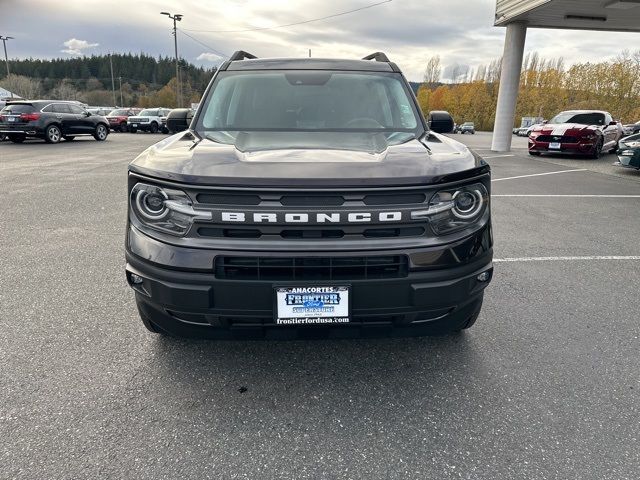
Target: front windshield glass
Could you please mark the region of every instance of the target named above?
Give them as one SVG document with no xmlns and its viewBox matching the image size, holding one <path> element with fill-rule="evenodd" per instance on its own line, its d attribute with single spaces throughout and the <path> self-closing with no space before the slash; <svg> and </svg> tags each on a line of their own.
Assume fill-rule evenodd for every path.
<svg viewBox="0 0 640 480">
<path fill-rule="evenodd" d="M 561 112 L 549 121 L 550 124 L 573 123 L 587 125 L 604 125 L 605 117 L 604 119 L 604 114 L 595 112 L 590 113 Z"/>
<path fill-rule="evenodd" d="M 195 128 L 213 141 L 232 144 L 241 149 L 278 148 L 343 148 L 352 149 L 371 148 L 378 150 L 386 145 L 403 143 L 422 134 L 422 124 L 410 96 L 399 75 L 376 72 L 326 71 L 287 71 L 222 72 L 217 78 L 213 88 L 205 100 L 205 106 Z"/>
<path fill-rule="evenodd" d="M 138 115 L 139 116 L 147 117 L 154 116 L 158 116 L 158 111 L 156 110 L 144 109 L 146 110 L 142 110 Z"/>
</svg>

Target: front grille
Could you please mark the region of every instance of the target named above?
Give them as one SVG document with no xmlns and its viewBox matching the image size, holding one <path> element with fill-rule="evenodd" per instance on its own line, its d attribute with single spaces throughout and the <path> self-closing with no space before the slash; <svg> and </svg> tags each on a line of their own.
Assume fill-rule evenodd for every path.
<svg viewBox="0 0 640 480">
<path fill-rule="evenodd" d="M 268 193 L 242 193 L 233 191 L 225 192 L 216 193 L 197 193 L 196 198 L 198 203 L 213 205 L 254 206 L 277 207 L 308 207 L 323 208 L 339 206 L 385 206 L 423 204 L 427 199 L 426 194 L 422 192 L 415 192 L 405 193 L 401 191 L 391 191 L 383 193 L 374 193 L 370 192 L 360 193 L 346 193 L 342 194 L 332 193 L 315 194 L 299 193 L 272 194 Z"/>
<path fill-rule="evenodd" d="M 540 135 L 534 139 L 537 141 L 544 142 L 550 142 L 571 143 L 578 143 L 578 138 L 574 136 L 546 135 Z"/>
<path fill-rule="evenodd" d="M 309 227 L 294 228 L 281 226 L 264 226 L 260 229 L 256 228 L 229 228 L 201 227 L 197 229 L 198 235 L 203 238 L 257 238 L 278 240 L 285 239 L 315 240 L 319 239 L 362 238 L 386 238 L 419 237 L 425 235 L 426 231 L 425 227 L 407 224 L 402 224 L 387 227 L 373 228 L 362 226 L 348 226 L 331 228 Z"/>
<path fill-rule="evenodd" d="M 215 274 L 217 278 L 230 280 L 306 281 L 325 280 L 351 280 L 401 278 L 408 276 L 408 257 L 403 255 L 385 256 L 331 257 L 275 257 L 217 256 L 215 263 Z"/>
<path fill-rule="evenodd" d="M 258 239 L 262 242 L 278 242 L 283 240 L 308 241 L 330 240 L 361 241 L 391 238 L 417 238 L 430 235 L 430 231 L 424 222 L 413 221 L 408 214 L 413 209 L 427 208 L 432 192 L 422 187 L 403 188 L 380 188 L 316 189 L 303 190 L 297 189 L 258 189 L 218 188 L 207 191 L 190 190 L 196 208 L 213 211 L 213 222 L 198 222 L 188 235 L 196 238 L 213 240 L 234 239 Z M 348 221 L 347 214 L 361 212 L 371 215 L 371 221 Z M 221 221 L 221 212 L 234 212 L 246 219 L 241 221 Z M 284 221 L 285 214 L 308 214 L 309 221 Z M 385 213 L 400 213 L 401 217 L 393 221 L 384 221 L 376 216 Z M 338 215 L 340 220 L 312 220 L 320 213 L 327 215 Z M 251 221 L 253 215 L 277 215 L 277 220 L 262 218 L 258 221 Z"/>
</svg>

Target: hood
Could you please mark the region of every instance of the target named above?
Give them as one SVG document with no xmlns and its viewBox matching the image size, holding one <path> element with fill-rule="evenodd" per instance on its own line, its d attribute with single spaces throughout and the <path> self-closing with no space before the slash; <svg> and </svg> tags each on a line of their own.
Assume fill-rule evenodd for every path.
<svg viewBox="0 0 640 480">
<path fill-rule="evenodd" d="M 564 135 L 573 136 L 583 134 L 592 133 L 596 131 L 601 131 L 600 127 L 596 125 L 587 125 L 571 123 L 563 123 L 561 124 L 545 124 L 537 127 L 532 131 L 547 135 L 556 135 L 560 136 Z"/>
<path fill-rule="evenodd" d="M 195 132 L 187 131 L 172 136 L 150 147 L 138 156 L 129 166 L 129 171 L 156 178 L 190 184 L 213 185 L 257 186 L 327 186 L 408 185 L 432 184 L 458 180 L 488 172 L 490 168 L 480 157 L 458 142 L 441 135 L 430 133 L 419 140 L 413 139 L 401 144 L 365 151 L 318 148 L 299 148 L 239 149 L 236 145 L 219 143 L 206 138 L 202 139 Z"/>
</svg>

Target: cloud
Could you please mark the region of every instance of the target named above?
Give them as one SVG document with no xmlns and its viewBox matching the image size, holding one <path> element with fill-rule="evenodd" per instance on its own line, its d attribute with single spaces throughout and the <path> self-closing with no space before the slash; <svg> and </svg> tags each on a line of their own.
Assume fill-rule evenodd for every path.
<svg viewBox="0 0 640 480">
<path fill-rule="evenodd" d="M 63 45 L 67 48 L 60 51 L 71 55 L 83 55 L 83 51 L 98 46 L 98 43 L 90 43 L 85 40 L 80 40 L 73 38 L 64 42 Z"/>
<path fill-rule="evenodd" d="M 218 62 L 220 61 L 224 58 L 220 56 L 213 53 L 203 52 L 195 59 L 199 61 Z"/>
</svg>

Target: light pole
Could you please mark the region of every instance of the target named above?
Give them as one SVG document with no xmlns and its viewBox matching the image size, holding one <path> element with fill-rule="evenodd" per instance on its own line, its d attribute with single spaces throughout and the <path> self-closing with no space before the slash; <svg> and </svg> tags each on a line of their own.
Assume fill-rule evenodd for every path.
<svg viewBox="0 0 640 480">
<path fill-rule="evenodd" d="M 122 88 L 122 77 L 120 76 L 118 77 L 119 81 L 120 99 L 121 100 L 120 105 L 122 107 L 124 106 Z"/>
<path fill-rule="evenodd" d="M 165 15 L 173 20 L 173 28 L 174 42 L 175 52 L 176 74 L 176 103 L 177 107 L 181 107 L 181 96 L 180 94 L 181 90 L 180 85 L 179 66 L 179 62 L 177 42 L 177 31 L 176 22 L 181 21 L 183 14 L 174 14 L 172 15 L 168 12 L 161 12 L 160 11 L 161 15 Z"/>
<path fill-rule="evenodd" d="M 115 86 L 113 70 L 112 54 L 110 53 L 109 54 L 110 64 L 111 78 L 112 86 L 113 104 L 114 109 L 116 106 L 116 101 Z"/>
<path fill-rule="evenodd" d="M 14 37 L 6 36 L 0 36 L 0 40 L 2 40 L 4 49 L 5 60 L 6 64 L 7 74 L 7 78 L 10 74 L 10 71 L 8 58 L 6 45 L 6 41 L 13 39 L 14 39 Z M 11 98 L 13 98 L 13 94 L 11 91 L 10 94 Z"/>
</svg>

